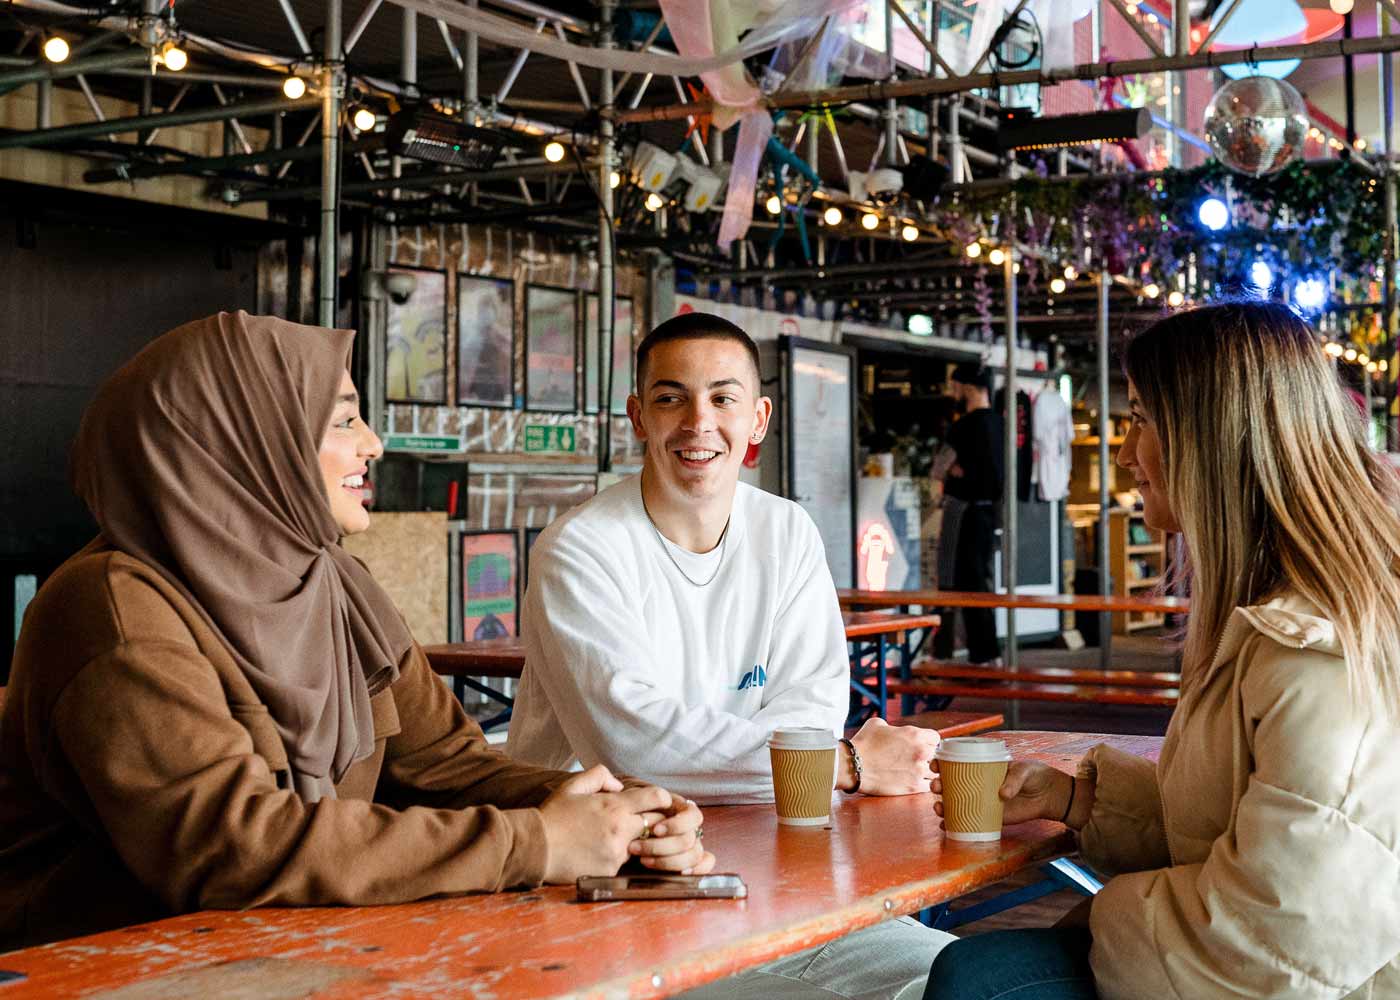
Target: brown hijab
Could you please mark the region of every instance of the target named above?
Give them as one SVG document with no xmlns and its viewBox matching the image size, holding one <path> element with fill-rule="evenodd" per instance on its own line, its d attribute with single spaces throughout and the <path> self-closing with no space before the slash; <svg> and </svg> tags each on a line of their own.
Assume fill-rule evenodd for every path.
<svg viewBox="0 0 1400 1000">
<path fill-rule="evenodd" d="M 156 339 L 102 385 L 83 417 L 73 453 L 74 483 L 110 545 L 152 566 L 191 599 L 222 638 L 281 731 L 297 793 L 308 802 L 335 796 L 334 783 L 375 747 L 369 695 L 392 683 L 412 639 L 395 606 L 365 568 L 343 550 L 319 468 L 318 453 L 351 352 L 353 332 L 305 326 L 239 311 L 191 322 Z"/>
</svg>

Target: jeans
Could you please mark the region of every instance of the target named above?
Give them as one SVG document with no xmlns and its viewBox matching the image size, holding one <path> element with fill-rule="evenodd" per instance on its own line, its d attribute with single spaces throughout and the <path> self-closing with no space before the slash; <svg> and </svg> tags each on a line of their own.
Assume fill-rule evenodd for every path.
<svg viewBox="0 0 1400 1000">
<path fill-rule="evenodd" d="M 1089 960 L 1091 936 L 1085 928 L 1049 928 L 992 932 L 961 939 L 943 949 L 933 963 L 923 1000 L 1098 1000 Z"/>
</svg>

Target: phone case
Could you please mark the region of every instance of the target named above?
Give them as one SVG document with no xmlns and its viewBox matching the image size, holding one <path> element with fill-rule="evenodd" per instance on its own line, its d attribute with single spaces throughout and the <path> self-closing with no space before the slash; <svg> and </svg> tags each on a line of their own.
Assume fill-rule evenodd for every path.
<svg viewBox="0 0 1400 1000">
<path fill-rule="evenodd" d="M 748 897 L 747 887 L 736 873 L 713 873 L 706 875 L 637 875 L 612 877 L 584 876 L 577 879 L 577 896 L 582 901 L 597 901 L 651 899 L 681 899 L 696 898 L 741 899 Z"/>
</svg>

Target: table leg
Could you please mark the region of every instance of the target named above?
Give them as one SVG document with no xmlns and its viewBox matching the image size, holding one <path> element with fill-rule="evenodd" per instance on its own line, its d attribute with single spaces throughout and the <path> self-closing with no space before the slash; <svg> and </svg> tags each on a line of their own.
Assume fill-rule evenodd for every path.
<svg viewBox="0 0 1400 1000">
<path fill-rule="evenodd" d="M 878 647 L 877 674 L 878 680 L 878 712 L 882 719 L 887 718 L 887 665 L 886 661 L 887 653 L 887 638 L 884 632 L 877 637 Z"/>
</svg>

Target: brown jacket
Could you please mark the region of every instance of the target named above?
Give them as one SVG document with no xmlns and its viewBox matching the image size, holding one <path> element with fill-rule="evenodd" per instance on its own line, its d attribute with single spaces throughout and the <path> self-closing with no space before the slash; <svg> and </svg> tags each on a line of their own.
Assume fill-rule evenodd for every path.
<svg viewBox="0 0 1400 1000">
<path fill-rule="evenodd" d="M 93 544 L 58 569 L 28 609 L 0 722 L 0 952 L 185 911 L 270 905 L 388 904 L 435 896 L 540 884 L 547 867 L 547 848 L 539 805 L 566 774 L 515 763 L 488 745 L 414 645 L 401 665 L 401 678 L 372 699 L 376 750 L 345 773 L 334 798 L 308 805 L 286 786 L 286 755 L 268 712 L 198 612 L 145 563 Z"/>
</svg>

